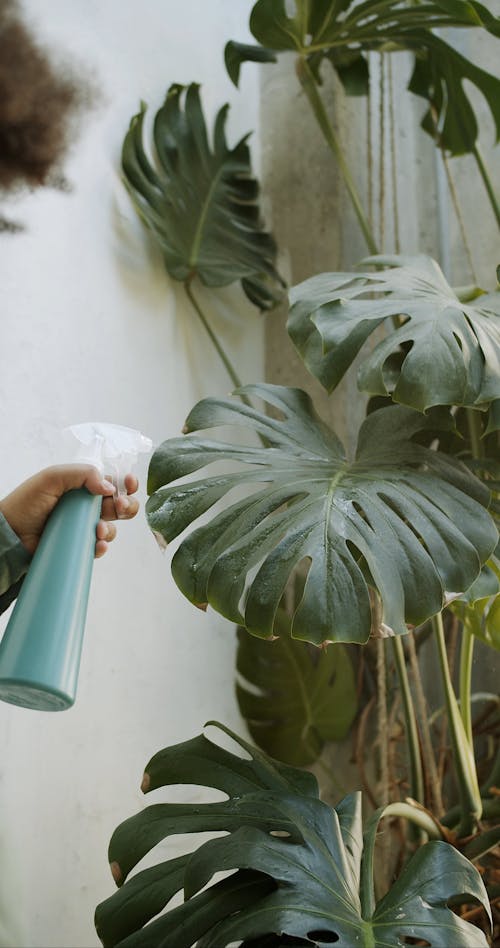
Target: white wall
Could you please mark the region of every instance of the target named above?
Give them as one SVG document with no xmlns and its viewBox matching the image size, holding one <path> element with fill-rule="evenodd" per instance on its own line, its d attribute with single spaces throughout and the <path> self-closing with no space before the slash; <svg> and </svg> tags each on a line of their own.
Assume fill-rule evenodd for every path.
<svg viewBox="0 0 500 948">
<path fill-rule="evenodd" d="M 205 110 L 210 119 L 225 101 L 235 103 L 229 119 L 229 141 L 258 126 L 257 70 L 245 69 L 239 94 L 225 76 L 222 53 L 227 38 L 246 39 L 250 0 L 24 0 L 23 8 L 37 35 L 90 73 L 102 89 L 101 104 L 86 120 L 65 169 L 74 189 L 69 195 L 46 190 L 3 205 L 3 211 L 27 224 L 25 234 L 1 235 L 0 400 L 2 451 L 0 495 L 58 456 L 57 435 L 64 426 L 86 420 L 108 420 L 138 428 L 156 443 L 179 433 L 187 412 L 202 395 L 225 393 L 231 387 L 180 292 L 166 277 L 160 259 L 145 240 L 119 179 L 119 150 L 130 118 L 143 98 L 156 111 L 170 82 L 201 82 Z M 144 764 L 157 749 L 195 735 L 210 717 L 241 729 L 233 694 L 234 634 L 231 625 L 212 614 L 201 614 L 182 598 L 170 577 L 169 556 L 161 557 L 141 512 L 133 523 L 119 525 L 119 537 L 106 557 L 95 565 L 78 697 L 75 708 L 60 714 L 37 713 L 0 704 L 0 880 L 22 931 L 18 943 L 27 948 L 89 948 L 99 943 L 93 928 L 93 907 L 114 890 L 105 855 L 110 834 L 119 821 L 142 807 L 144 799 L 138 790 Z M 248 381 L 262 377 L 262 319 L 234 287 L 212 301 L 204 294 L 242 377 Z M 145 461 L 140 466 L 141 500 L 145 502 Z M 258 142 L 252 137 L 255 161 Z"/>
</svg>

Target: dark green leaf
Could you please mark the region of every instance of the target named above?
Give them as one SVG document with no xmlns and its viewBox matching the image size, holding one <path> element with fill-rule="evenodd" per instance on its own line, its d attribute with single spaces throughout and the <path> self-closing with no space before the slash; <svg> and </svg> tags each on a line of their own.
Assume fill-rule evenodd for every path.
<svg viewBox="0 0 500 948">
<path fill-rule="evenodd" d="M 247 793 L 263 789 L 312 794 L 318 794 L 317 782 L 313 775 L 268 758 L 242 739 L 238 737 L 238 744 L 248 752 L 249 760 L 243 760 L 208 740 L 203 734 L 186 742 L 169 747 L 155 754 L 146 767 L 143 788 L 144 792 L 150 792 L 159 788 L 182 783 L 210 786 L 223 792 L 230 796 L 244 788 Z M 234 738 L 232 731 L 217 723 L 218 728 Z"/>
<path fill-rule="evenodd" d="M 480 459 L 470 458 L 466 458 L 466 463 L 470 470 L 478 477 L 479 477 L 491 492 L 490 511 L 500 533 L 500 460 L 495 460 L 491 457 L 485 457 Z M 500 544 L 493 554 L 493 558 L 498 561 L 497 565 L 500 567 Z M 495 456 L 498 457 L 498 451 Z"/>
<path fill-rule="evenodd" d="M 115 924 L 126 886 L 141 890 L 140 877 L 152 872 L 148 869 L 131 879 L 121 890 L 97 908 L 103 943 L 125 948 L 221 948 L 242 940 L 248 946 L 285 946 L 290 938 L 316 946 L 334 943 L 343 948 L 369 944 L 373 948 L 385 948 L 420 938 L 437 947 L 486 948 L 484 933 L 457 916 L 448 905 L 474 900 L 489 912 L 487 896 L 479 874 L 468 860 L 447 843 L 433 841 L 419 848 L 387 894 L 368 912 L 365 885 L 373 890 L 373 880 L 366 875 L 372 860 L 373 830 L 363 847 L 360 794 L 351 794 L 334 810 L 319 800 L 316 787 L 299 793 L 292 789 L 299 779 L 267 789 L 250 790 L 245 779 L 239 787 L 242 758 L 224 752 L 224 768 L 230 768 L 230 757 L 234 759 L 233 790 L 227 802 L 215 806 L 225 807 L 230 818 L 228 835 L 202 843 L 186 859 L 184 871 L 184 903 L 140 928 L 145 916 L 159 905 L 145 896 L 144 911 L 136 911 L 116 929 Z M 182 819 L 177 825 L 174 819 L 164 822 L 162 839 L 184 830 L 190 808 L 189 832 L 205 832 L 213 829 L 213 804 L 198 803 L 182 806 Z M 109 850 L 113 851 L 119 838 L 120 859 L 130 864 L 126 849 L 144 850 L 143 825 L 133 818 L 117 829 Z M 264 788 L 275 766 L 274 762 L 231 735 L 252 756 L 257 782 Z M 199 765 L 206 766 L 203 750 L 199 763 L 194 753 L 184 779 L 191 784 L 199 782 Z M 214 760 L 209 786 L 218 786 L 217 768 Z M 215 877 L 220 871 L 233 874 L 216 883 Z M 165 752 L 175 758 L 175 747 Z"/>
<path fill-rule="evenodd" d="M 444 277 L 437 263 L 427 256 L 414 257 L 372 257 L 363 262 L 381 266 L 390 266 L 388 270 L 372 272 L 320 274 L 293 288 L 290 295 L 291 307 L 288 324 L 290 336 L 309 369 L 330 392 L 337 385 L 370 335 L 390 317 L 402 317 L 402 325 L 396 329 L 387 325 L 385 337 L 366 354 L 359 371 L 358 382 L 361 389 L 372 394 L 389 395 L 396 401 L 423 411 L 434 405 L 486 405 L 500 397 L 500 315 L 483 304 L 484 296 L 469 304 L 460 302 Z"/>
<path fill-rule="evenodd" d="M 95 915 L 95 924 L 97 932 L 105 947 L 113 946 L 132 931 L 140 929 L 152 918 L 161 912 L 175 894 L 183 888 L 184 871 L 188 856 L 181 856 L 156 865 L 134 876 L 112 896 L 98 906 Z"/>
<path fill-rule="evenodd" d="M 310 8 L 315 6 L 300 0 L 295 4 L 296 10 L 296 15 L 291 17 L 287 15 L 285 0 L 258 0 L 252 10 L 250 17 L 250 28 L 253 35 L 263 46 L 278 51 L 284 51 L 289 50 L 300 51 L 307 36 L 310 32 L 310 17 L 315 15 Z M 320 1 L 315 5 L 324 8 L 331 6 L 331 2 Z"/>
<path fill-rule="evenodd" d="M 472 604 L 479 600 L 490 599 L 496 596 L 500 591 L 500 577 L 492 562 L 492 565 L 485 564 L 482 569 L 478 577 L 469 589 L 459 598 L 463 601 Z"/>
<path fill-rule="evenodd" d="M 500 79 L 473 64 L 437 36 L 429 38 L 427 56 L 415 59 L 415 68 L 408 87 L 410 91 L 424 98 L 431 104 L 422 122 L 422 127 L 434 137 L 440 146 L 455 156 L 473 151 L 479 130 L 474 110 L 463 84 L 467 80 L 478 88 L 485 98 L 495 122 L 497 142 L 500 137 Z"/>
<path fill-rule="evenodd" d="M 368 567 L 370 582 L 381 594 L 384 624 L 397 635 L 406 632 L 406 622 L 417 625 L 441 609 L 445 590 L 460 592 L 469 587 L 497 543 L 499 535 L 485 507 L 489 501 L 489 491 L 459 463 L 411 440 L 437 419 L 397 405 L 372 413 L 361 427 L 355 461 L 347 461 L 339 439 L 315 414 L 310 398 L 301 390 L 268 385 L 253 385 L 240 390 L 239 394 L 261 398 L 281 414 L 278 420 L 233 399 L 205 399 L 194 408 L 186 422 L 186 431 L 229 425 L 243 425 L 254 436 L 261 436 L 268 447 L 235 445 L 192 436 L 163 443 L 151 460 L 147 512 L 150 527 L 169 542 L 236 487 L 246 486 L 254 491 L 211 519 L 184 539 L 172 561 L 173 576 L 183 593 L 195 604 L 209 603 L 223 615 L 263 638 L 274 635 L 276 613 L 285 587 L 299 564 L 309 564 L 303 596 L 292 621 L 292 637 L 319 644 L 324 641 L 366 642 L 371 627 L 370 598 L 363 563 Z M 161 486 L 218 460 L 234 462 L 241 469 L 170 487 Z"/>
<path fill-rule="evenodd" d="M 98 934 L 106 948 L 175 948 L 187 948 L 200 943 L 197 939 L 229 915 L 233 915 L 257 901 L 275 888 L 271 879 L 263 874 L 241 871 L 214 885 L 207 891 L 172 909 L 142 927 L 144 923 L 138 920 L 132 921 L 120 916 L 121 905 L 115 904 L 123 895 L 128 887 L 133 885 L 134 879 L 129 880 L 123 888 L 97 907 L 96 916 L 99 922 Z M 138 881 L 150 871 L 146 870 L 135 877 Z M 113 923 L 119 920 L 119 926 Z"/>
<path fill-rule="evenodd" d="M 361 96 L 368 95 L 369 89 L 369 70 L 367 60 L 361 55 L 355 55 L 349 62 L 340 57 L 333 60 L 337 72 L 341 82 L 347 95 L 354 96 Z"/>
<path fill-rule="evenodd" d="M 322 85 L 322 80 L 320 68 L 324 60 L 328 60 L 336 72 L 344 88 L 346 94 L 352 96 L 361 96 L 368 95 L 370 79 L 367 59 L 359 51 L 341 47 L 340 49 L 336 47 L 327 51 L 311 55 L 308 59 L 310 67 L 318 84 Z"/>
<path fill-rule="evenodd" d="M 274 758 L 295 766 L 305 766 L 315 761 L 328 741 L 339 741 L 346 737 L 357 710 L 357 699 L 353 667 L 344 646 L 319 650 L 303 642 L 295 642 L 289 635 L 289 620 L 280 609 L 277 622 L 279 638 L 271 642 L 264 642 L 240 629 L 238 635 L 237 670 L 241 676 L 237 686 L 238 705 L 254 741 Z"/>
<path fill-rule="evenodd" d="M 224 53 L 225 64 L 229 76 L 234 84 L 238 87 L 241 64 L 246 61 L 262 63 L 276 62 L 277 58 L 273 50 L 265 49 L 264 47 L 238 43 L 234 41 L 229 41 L 226 45 Z"/>
<path fill-rule="evenodd" d="M 219 287 L 240 280 L 247 295 L 260 309 L 268 309 L 280 299 L 282 282 L 275 268 L 276 247 L 271 235 L 263 230 L 258 204 L 258 183 L 252 176 L 247 135 L 231 149 L 226 142 L 225 128 L 228 106 L 222 107 L 215 120 L 212 147 L 209 142 L 197 84 L 191 84 L 185 92 L 184 110 L 181 105 L 185 88 L 172 84 L 154 122 L 155 165 L 147 156 L 143 144 L 143 124 L 145 107 L 133 118 L 122 148 L 122 165 L 129 192 L 140 217 L 159 243 L 168 273 L 176 280 L 187 281 L 196 275 L 206 286 Z"/>
</svg>

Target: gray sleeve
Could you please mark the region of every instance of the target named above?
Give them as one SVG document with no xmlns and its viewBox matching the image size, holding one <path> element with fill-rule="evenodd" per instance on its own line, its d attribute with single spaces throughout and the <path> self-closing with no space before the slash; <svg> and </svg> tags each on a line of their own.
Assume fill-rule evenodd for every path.
<svg viewBox="0 0 500 948">
<path fill-rule="evenodd" d="M 17 595 L 32 558 L 1 513 L 0 514 L 0 614 L 6 609 Z"/>
</svg>

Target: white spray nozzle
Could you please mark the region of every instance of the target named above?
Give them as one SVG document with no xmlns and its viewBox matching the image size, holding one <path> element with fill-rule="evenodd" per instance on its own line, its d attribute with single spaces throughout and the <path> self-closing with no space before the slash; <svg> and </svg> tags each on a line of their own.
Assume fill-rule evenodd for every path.
<svg viewBox="0 0 500 948">
<path fill-rule="evenodd" d="M 63 433 L 79 442 L 75 460 L 95 466 L 101 474 L 111 480 L 120 494 L 126 493 L 124 482 L 125 475 L 131 471 L 137 460 L 139 453 L 149 453 L 152 449 L 152 441 L 136 430 L 119 425 L 99 422 L 89 422 L 68 427 Z"/>
</svg>

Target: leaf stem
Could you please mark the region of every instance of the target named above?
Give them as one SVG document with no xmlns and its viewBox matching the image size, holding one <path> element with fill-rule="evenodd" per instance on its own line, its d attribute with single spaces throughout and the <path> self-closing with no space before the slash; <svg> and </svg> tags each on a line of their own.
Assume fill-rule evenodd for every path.
<svg viewBox="0 0 500 948">
<path fill-rule="evenodd" d="M 484 785 L 482 786 L 481 791 L 484 796 L 489 793 L 491 787 L 500 785 L 500 748 L 499 748 L 496 755 L 492 769 Z"/>
<path fill-rule="evenodd" d="M 370 252 L 375 255 L 380 253 L 376 240 L 362 206 L 361 201 L 347 162 L 334 129 L 329 119 L 312 73 L 305 57 L 301 56 L 297 61 L 296 68 L 297 75 L 311 106 L 316 119 L 331 150 L 334 155 L 348 191 L 356 215 Z"/>
<path fill-rule="evenodd" d="M 469 835 L 482 814 L 482 802 L 479 789 L 473 749 L 467 737 L 451 679 L 447 656 L 442 615 L 439 614 L 431 619 L 437 646 L 439 663 L 450 731 L 455 768 L 460 791 L 461 807 L 461 821 L 458 831 L 459 836 Z"/>
<path fill-rule="evenodd" d="M 498 225 L 500 228 L 500 205 L 480 149 L 478 144 L 475 143 L 472 152 L 476 161 L 478 168 L 487 192 L 492 209 Z"/>
<path fill-rule="evenodd" d="M 471 447 L 472 456 L 476 459 L 484 458 L 484 447 L 481 438 L 481 426 L 478 412 L 472 408 L 466 408 L 466 415 Z"/>
<path fill-rule="evenodd" d="M 395 662 L 402 697 L 405 720 L 407 742 L 410 760 L 410 777 L 411 795 L 413 799 L 422 804 L 424 803 L 424 784 L 417 723 L 402 641 L 399 636 L 394 636 L 392 640 Z"/>
<path fill-rule="evenodd" d="M 422 761 L 428 782 L 428 791 L 431 802 L 427 801 L 429 807 L 439 818 L 444 812 L 441 789 L 441 784 L 439 779 L 432 740 L 427 706 L 422 681 L 414 634 L 410 632 L 407 637 L 407 644 L 409 655 L 410 670 L 412 675 L 421 739 L 421 751 Z"/>
<path fill-rule="evenodd" d="M 235 388 L 240 388 L 242 384 L 231 362 L 225 352 L 217 337 L 211 328 L 202 309 L 193 293 L 191 285 L 191 280 L 189 277 L 183 284 L 187 296 L 195 310 L 222 362 Z"/>
<path fill-rule="evenodd" d="M 360 883 L 361 913 L 364 920 L 371 920 L 375 909 L 374 868 L 374 854 L 379 822 L 386 817 L 392 817 L 408 819 L 422 830 L 432 839 L 442 839 L 443 836 L 439 826 L 428 811 L 407 802 L 395 802 L 379 808 L 373 813 L 368 822 L 363 837 L 364 844 L 361 864 Z"/>
<path fill-rule="evenodd" d="M 442 839 L 443 835 L 432 815 L 425 810 L 415 806 L 407 802 L 395 802 L 387 806 L 381 816 L 385 817 L 389 816 L 407 819 L 425 832 L 430 839 Z"/>
<path fill-rule="evenodd" d="M 460 709 L 466 735 L 472 749 L 473 746 L 471 703 L 471 685 L 473 656 L 475 640 L 472 633 L 464 622 L 462 629 L 460 652 L 460 671 L 459 676 L 460 698 Z M 484 448 L 481 438 L 481 425 L 478 412 L 471 408 L 466 408 L 466 414 L 472 454 L 475 459 L 484 458 Z"/>
</svg>

